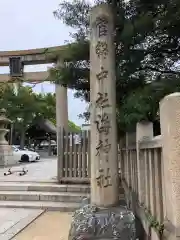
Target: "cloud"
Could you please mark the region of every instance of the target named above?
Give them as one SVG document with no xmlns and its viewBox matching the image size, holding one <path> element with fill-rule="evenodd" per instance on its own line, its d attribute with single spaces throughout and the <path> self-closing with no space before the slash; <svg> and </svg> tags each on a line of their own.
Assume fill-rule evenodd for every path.
<svg viewBox="0 0 180 240">
<path fill-rule="evenodd" d="M 21 0 L 13 1 L 15 0 L 0 0 L 0 14 L 1 30 L 0 51 L 11 50 L 30 49 L 35 48 L 48 47 L 52 46 L 63 45 L 65 41 L 69 39 L 69 33 L 71 29 L 66 27 L 61 21 L 55 19 L 53 15 L 53 11 L 59 6 L 60 0 L 53 0 L 49 1 L 39 0 L 33 0 L 29 1 Z M 73 97 L 73 91 L 69 90 L 68 93 L 68 101 L 69 119 L 80 125 L 83 123 L 83 120 L 79 119 L 77 115 L 83 112 L 86 108 L 86 104 L 80 100 Z M 47 83 L 39 84 L 35 89 L 35 91 L 41 91 L 43 86 L 45 92 L 50 92 L 54 91 L 54 86 Z M 38 65 L 34 66 L 26 66 L 24 71 L 41 71 L 46 70 L 48 65 L 43 65 L 39 66 Z M 9 68 L 7 67 L 0 67 L 0 73 L 9 73 Z"/>
</svg>

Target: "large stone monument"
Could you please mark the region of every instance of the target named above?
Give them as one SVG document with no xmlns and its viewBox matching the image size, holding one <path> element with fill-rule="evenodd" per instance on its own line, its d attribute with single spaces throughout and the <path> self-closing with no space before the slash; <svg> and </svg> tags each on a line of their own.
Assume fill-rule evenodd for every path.
<svg viewBox="0 0 180 240">
<path fill-rule="evenodd" d="M 72 223 L 69 236 L 69 240 L 110 239 L 122 239 L 124 240 L 135 239 L 135 218 L 132 212 L 128 210 L 124 207 L 119 205 L 119 181 L 118 170 L 116 126 L 116 90 L 115 67 L 114 33 L 113 16 L 110 5 L 102 4 L 93 8 L 91 12 L 90 19 L 91 34 L 90 35 L 90 86 L 91 108 L 91 194 L 91 204 L 87 204 L 75 212 Z"/>
<path fill-rule="evenodd" d="M 110 9 L 108 5 L 102 5 L 93 9 L 90 19 L 91 30 L 90 53 L 90 96 L 92 105 L 91 112 L 91 156 L 92 160 L 91 165 L 91 202 L 97 206 L 106 207 L 116 205 L 118 201 L 118 185 L 119 183 L 117 154 L 116 107 L 116 90 L 115 67 L 115 60 L 114 41 L 113 37 L 114 33 L 113 22 L 113 18 Z"/>
<path fill-rule="evenodd" d="M 11 124 L 11 120 L 7 119 L 5 113 L 6 115 L 6 111 L 5 109 L 1 109 L 0 112 L 0 166 L 5 166 L 13 164 L 13 153 L 12 148 L 8 143 L 5 138 L 5 136 L 9 130 L 8 131 L 7 126 L 10 122 Z"/>
</svg>

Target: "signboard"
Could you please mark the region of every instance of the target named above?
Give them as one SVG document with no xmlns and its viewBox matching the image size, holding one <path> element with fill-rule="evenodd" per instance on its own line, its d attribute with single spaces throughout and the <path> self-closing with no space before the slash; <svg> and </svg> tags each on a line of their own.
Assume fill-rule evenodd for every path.
<svg viewBox="0 0 180 240">
<path fill-rule="evenodd" d="M 13 77 L 22 77 L 23 75 L 23 64 L 20 57 L 13 57 L 9 58 L 10 76 Z"/>
</svg>

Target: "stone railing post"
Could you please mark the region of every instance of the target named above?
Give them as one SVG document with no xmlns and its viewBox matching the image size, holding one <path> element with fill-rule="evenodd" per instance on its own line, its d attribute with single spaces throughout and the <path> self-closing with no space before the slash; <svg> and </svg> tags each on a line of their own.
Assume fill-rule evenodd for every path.
<svg viewBox="0 0 180 240">
<path fill-rule="evenodd" d="M 57 158 L 58 156 L 57 165 L 57 180 L 60 181 L 62 177 L 63 158 L 63 146 L 62 148 L 63 138 L 62 140 L 64 130 L 67 131 L 68 131 L 68 105 L 67 88 L 59 84 L 56 84 L 55 86 L 56 100 L 56 119 L 57 137 Z M 63 62 L 60 58 L 57 63 L 57 66 L 62 66 L 63 64 Z"/>
<path fill-rule="evenodd" d="M 135 158 L 133 157 L 136 157 L 134 153 L 135 153 L 136 143 L 136 133 L 134 132 L 127 132 L 125 137 L 126 141 L 125 163 L 126 169 L 126 182 L 127 186 L 130 191 L 125 191 L 126 196 L 126 200 L 128 207 L 134 210 L 134 203 L 136 202 L 133 202 L 133 193 L 135 188 L 134 173 L 134 168 Z"/>
<path fill-rule="evenodd" d="M 136 142 L 136 133 L 131 132 L 127 132 L 126 135 L 126 156 L 127 172 L 127 181 L 128 187 L 134 187 L 131 185 L 135 183 L 133 181 L 132 183 L 132 178 L 133 176 L 132 177 L 133 168 L 132 170 L 133 164 L 133 154 L 132 147 L 135 146 Z"/>
<path fill-rule="evenodd" d="M 150 122 L 144 122 L 146 121 L 137 123 L 136 128 L 136 142 L 137 160 L 137 168 L 138 186 L 138 197 L 140 204 L 145 203 L 145 168 L 144 155 L 140 150 L 139 145 L 140 141 L 147 139 L 152 139 L 153 137 L 153 124 Z"/>
<path fill-rule="evenodd" d="M 165 202 L 165 207 L 166 217 L 167 221 L 171 227 L 171 237 L 168 239 L 180 239 L 180 92 L 174 93 L 163 98 L 160 103 L 160 121 L 161 127 L 163 159 L 164 180 Z"/>
</svg>

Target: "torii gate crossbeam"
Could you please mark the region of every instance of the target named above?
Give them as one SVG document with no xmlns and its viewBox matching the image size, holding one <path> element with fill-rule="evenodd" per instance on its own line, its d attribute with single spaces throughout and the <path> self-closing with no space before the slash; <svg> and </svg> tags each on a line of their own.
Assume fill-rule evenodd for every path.
<svg viewBox="0 0 180 240">
<path fill-rule="evenodd" d="M 10 62 L 10 58 L 16 57 L 20 57 L 21 61 L 25 65 L 55 63 L 58 65 L 63 65 L 63 59 L 61 59 L 61 54 L 69 45 L 65 45 L 63 46 L 59 46 L 47 48 L 32 49 L 28 50 L 8 51 L 0 51 L 0 66 L 9 66 Z M 58 151 L 57 178 L 59 182 L 61 181 L 60 176 L 60 168 L 59 170 L 60 162 L 60 135 L 59 133 L 63 127 L 66 130 L 68 130 L 68 107 L 67 92 L 67 88 L 57 84 L 55 89 L 56 95 L 56 113 L 57 135 L 57 149 Z M 42 72 L 32 72 L 24 73 L 22 78 L 24 82 L 28 82 L 30 83 L 48 81 L 48 74 L 47 70 Z M 14 82 L 10 74 L 0 74 L 0 84 L 3 83 Z"/>
</svg>

